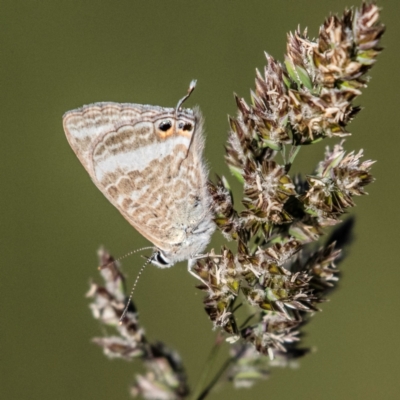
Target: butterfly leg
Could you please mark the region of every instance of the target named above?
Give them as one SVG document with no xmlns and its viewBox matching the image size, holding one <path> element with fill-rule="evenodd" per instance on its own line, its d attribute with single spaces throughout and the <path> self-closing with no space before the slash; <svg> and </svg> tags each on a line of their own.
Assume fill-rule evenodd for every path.
<svg viewBox="0 0 400 400">
<path fill-rule="evenodd" d="M 189 259 L 188 262 L 188 272 L 197 279 L 199 280 L 205 285 L 209 288 L 211 289 L 208 283 L 205 281 L 192 270 L 193 264 L 194 266 L 195 259 Z"/>
</svg>

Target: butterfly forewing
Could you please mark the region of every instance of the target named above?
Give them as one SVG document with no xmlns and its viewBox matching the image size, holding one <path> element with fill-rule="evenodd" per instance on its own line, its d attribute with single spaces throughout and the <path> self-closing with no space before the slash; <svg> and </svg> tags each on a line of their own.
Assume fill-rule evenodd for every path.
<svg viewBox="0 0 400 400">
<path fill-rule="evenodd" d="M 110 201 L 135 228 L 159 248 L 171 253 L 204 218 L 210 219 L 209 198 L 206 188 L 207 173 L 202 160 L 203 139 L 200 113 L 187 109 L 179 110 L 146 105 L 107 103 L 96 103 L 64 114 L 64 129 L 70 145 L 90 175 L 96 185 Z"/>
</svg>

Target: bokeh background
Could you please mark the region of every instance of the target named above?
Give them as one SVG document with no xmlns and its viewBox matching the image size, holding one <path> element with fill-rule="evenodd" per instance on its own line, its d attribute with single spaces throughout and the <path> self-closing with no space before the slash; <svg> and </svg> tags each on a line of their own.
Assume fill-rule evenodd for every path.
<svg viewBox="0 0 400 400">
<path fill-rule="evenodd" d="M 4 399 L 128 399 L 128 386 L 141 366 L 119 360 L 109 361 L 89 339 L 102 334 L 101 328 L 91 316 L 85 295 L 90 277 L 97 277 L 96 249 L 103 243 L 116 257 L 147 244 L 97 190 L 69 147 L 63 132 L 61 118 L 65 111 L 96 101 L 130 102 L 174 106 L 186 91 L 190 79 L 198 78 L 198 85 L 187 106 L 199 104 L 206 118 L 207 132 L 206 154 L 212 173 L 230 175 L 223 161 L 223 147 L 228 127 L 227 114 L 235 114 L 233 91 L 249 99 L 249 89 L 254 87 L 254 70 L 264 66 L 264 49 L 282 61 L 285 50 L 286 33 L 301 24 L 313 36 L 329 12 L 342 12 L 343 7 L 360 4 L 341 0 L 298 0 L 154 1 L 0 0 L 0 174 L 1 178 L 0 205 L 0 297 L 0 397 Z M 399 75 L 400 3 L 395 0 L 378 0 L 387 29 L 383 42 L 385 49 L 371 73 L 373 78 L 358 103 L 365 108 L 350 126 L 353 136 L 346 141 L 347 150 L 364 148 L 366 157 L 379 160 L 372 170 L 378 180 L 367 189 L 371 195 L 356 199 L 356 239 L 349 256 L 341 267 L 344 272 L 339 288 L 307 328 L 306 343 L 317 350 L 301 360 L 299 370 L 273 370 L 271 378 L 249 390 L 234 390 L 229 384 L 219 387 L 210 399 L 398 399 L 400 390 L 399 367 L 399 296 L 400 268 L 398 259 L 399 191 Z M 194 288 L 196 282 L 183 263 L 165 271 L 150 266 L 143 275 L 134 297 L 149 338 L 158 338 L 178 350 L 183 357 L 192 385 L 201 371 L 215 334 L 202 307 L 202 293 Z M 295 163 L 307 174 L 322 156 L 325 143 L 302 150 Z M 131 282 L 135 278 L 142 259 L 137 254 L 123 261 Z M 221 238 L 217 232 L 211 245 L 220 246 Z"/>
</svg>

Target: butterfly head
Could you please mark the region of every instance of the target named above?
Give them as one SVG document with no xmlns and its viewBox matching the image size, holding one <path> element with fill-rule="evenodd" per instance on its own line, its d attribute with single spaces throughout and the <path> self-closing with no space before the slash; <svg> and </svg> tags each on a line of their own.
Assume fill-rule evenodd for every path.
<svg viewBox="0 0 400 400">
<path fill-rule="evenodd" d="M 189 260 L 193 258 L 197 255 L 202 252 L 210 240 L 211 236 L 215 229 L 215 225 L 211 217 L 207 215 L 192 229 L 187 231 L 185 239 L 182 242 L 175 245 L 171 248 L 167 250 L 163 250 L 159 248 L 152 255 L 150 262 L 155 265 L 161 268 L 168 268 L 180 261 Z"/>
<path fill-rule="evenodd" d="M 150 262 L 154 265 L 158 266 L 160 268 L 166 268 L 171 267 L 174 263 L 170 261 L 165 253 L 161 250 L 157 249 L 153 254 L 150 259 Z"/>
</svg>

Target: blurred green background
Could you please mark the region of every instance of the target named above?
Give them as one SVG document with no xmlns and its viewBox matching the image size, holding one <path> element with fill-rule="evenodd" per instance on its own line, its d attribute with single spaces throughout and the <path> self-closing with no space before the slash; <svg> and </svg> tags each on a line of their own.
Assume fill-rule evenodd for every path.
<svg viewBox="0 0 400 400">
<path fill-rule="evenodd" d="M 140 365 L 119 360 L 109 361 L 89 339 L 102 334 L 101 328 L 91 316 L 85 294 L 90 276 L 97 278 L 96 249 L 103 243 L 116 257 L 148 244 L 120 215 L 97 190 L 69 147 L 63 132 L 61 118 L 65 111 L 96 101 L 130 102 L 174 106 L 186 91 L 191 79 L 198 78 L 198 87 L 186 106 L 200 105 L 206 118 L 207 136 L 206 154 L 212 173 L 230 175 L 223 161 L 223 147 L 228 128 L 227 114 L 235 114 L 234 91 L 249 100 L 249 89 L 254 87 L 254 68 L 264 66 L 264 49 L 282 61 L 285 50 L 286 33 L 301 24 L 314 36 L 323 20 L 331 12 L 342 12 L 345 6 L 360 5 L 340 0 L 242 1 L 152 1 L 0 0 L 0 136 L 1 215 L 0 252 L 1 261 L 0 394 L 1 399 L 128 399 L 128 386 Z M 379 0 L 383 21 L 388 27 L 383 42 L 385 49 L 371 73 L 373 79 L 358 102 L 365 108 L 350 126 L 353 136 L 346 141 L 346 150 L 364 148 L 366 157 L 379 160 L 372 170 L 378 180 L 367 189 L 371 195 L 356 199 L 356 240 L 349 256 L 341 267 L 344 272 L 339 288 L 307 328 L 306 343 L 318 350 L 300 361 L 300 369 L 274 370 L 270 379 L 249 390 L 234 390 L 229 383 L 215 391 L 210 399 L 398 399 L 400 390 L 399 367 L 399 292 L 400 271 L 398 257 L 398 176 L 400 137 L 396 119 L 399 113 L 399 77 L 400 1 Z M 149 267 L 143 275 L 134 297 L 149 338 L 157 338 L 176 348 L 183 357 L 192 385 L 201 371 L 215 334 L 202 307 L 202 293 L 194 288 L 195 282 L 183 263 L 168 270 Z M 322 156 L 325 143 L 301 151 L 296 161 L 306 174 Z M 142 259 L 137 254 L 123 261 L 131 282 L 135 278 Z M 221 243 L 221 235 L 216 233 L 212 245 L 218 247 Z"/>
</svg>

